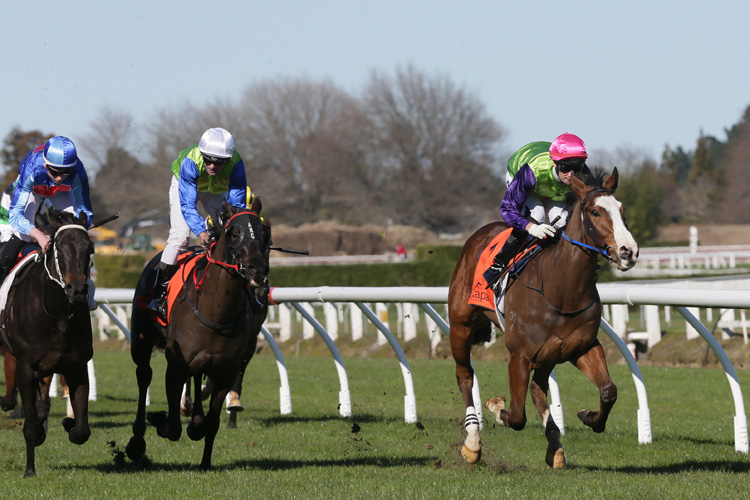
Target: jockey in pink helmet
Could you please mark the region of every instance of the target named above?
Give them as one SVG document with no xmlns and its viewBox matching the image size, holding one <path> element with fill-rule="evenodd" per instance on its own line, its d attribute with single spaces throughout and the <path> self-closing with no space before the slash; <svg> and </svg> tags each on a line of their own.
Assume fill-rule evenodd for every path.
<svg viewBox="0 0 750 500">
<path fill-rule="evenodd" d="M 489 286 L 497 283 L 502 272 L 528 235 L 540 239 L 555 236 L 557 229 L 566 226 L 568 214 L 565 205 L 565 198 L 570 189 L 573 175 L 581 173 L 591 174 L 585 163 L 588 156 L 583 140 L 574 134 L 564 133 L 550 142 L 533 142 L 522 147 L 509 158 L 506 179 L 507 190 L 501 203 L 501 214 L 503 219 L 514 231 L 484 276 Z"/>
</svg>

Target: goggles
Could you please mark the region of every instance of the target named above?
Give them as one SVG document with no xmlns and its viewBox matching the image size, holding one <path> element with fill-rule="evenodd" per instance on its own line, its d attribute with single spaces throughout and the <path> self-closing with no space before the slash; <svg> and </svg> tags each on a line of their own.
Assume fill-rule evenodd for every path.
<svg viewBox="0 0 750 500">
<path fill-rule="evenodd" d="M 214 156 L 203 154 L 202 155 L 204 162 L 204 164 L 213 164 L 217 166 L 222 166 L 228 162 L 229 158 L 222 158 Z"/>
<path fill-rule="evenodd" d="M 65 177 L 72 173 L 72 169 L 69 168 L 65 169 L 53 167 L 45 163 L 45 167 L 50 174 L 54 177 Z"/>
<path fill-rule="evenodd" d="M 586 160 L 583 158 L 570 158 L 572 159 L 561 160 L 556 162 L 560 173 L 570 173 L 568 172 L 580 173 L 584 164 Z"/>
</svg>

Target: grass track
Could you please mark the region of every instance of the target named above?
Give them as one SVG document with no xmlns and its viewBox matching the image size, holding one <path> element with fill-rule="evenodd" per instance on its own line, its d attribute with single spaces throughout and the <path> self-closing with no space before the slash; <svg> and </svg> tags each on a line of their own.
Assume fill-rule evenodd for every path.
<svg viewBox="0 0 750 500">
<path fill-rule="evenodd" d="M 750 461 L 746 455 L 734 452 L 733 421 L 734 407 L 726 377 L 721 370 L 643 367 L 652 419 L 653 444 L 638 446 L 636 422 L 637 399 L 631 376 L 626 367 L 616 366 L 609 368 L 620 392 L 606 432 L 597 436 L 575 418 L 577 409 L 597 406 L 597 389 L 569 364 L 557 368 L 567 428 L 563 441 L 569 467 L 553 472 L 544 463 L 545 442 L 539 420 L 527 400 L 528 425 L 521 433 L 503 428 L 485 418 L 484 455 L 480 463 L 470 467 L 460 459 L 462 406 L 455 382 L 452 360 L 411 360 L 420 425 L 403 423 L 404 384 L 396 359 L 345 358 L 355 416 L 349 421 L 338 417 L 338 381 L 331 357 L 287 357 L 294 412 L 280 417 L 278 396 L 279 378 L 273 356 L 257 355 L 247 371 L 243 401 L 248 409 L 239 416 L 239 430 L 228 431 L 224 414 L 214 451 L 214 470 L 205 474 L 198 470 L 203 443 L 190 441 L 185 433 L 177 444 L 158 438 L 150 426 L 146 435 L 150 465 L 118 464 L 114 458 L 129 440 L 136 395 L 134 367 L 127 352 L 95 352 L 99 400 L 90 404 L 93 437 L 81 447 L 69 443 L 60 424 L 65 410 L 63 400 L 54 399 L 47 441 L 37 449 L 37 477 L 24 480 L 25 454 L 21 421 L 0 416 L 0 479 L 4 498 L 193 498 L 553 498 L 748 498 Z M 507 394 L 507 364 L 477 361 L 476 366 L 484 398 Z M 152 409 L 165 409 L 163 390 L 164 356 L 153 357 Z M 738 372 L 744 391 L 750 386 L 750 373 Z"/>
</svg>

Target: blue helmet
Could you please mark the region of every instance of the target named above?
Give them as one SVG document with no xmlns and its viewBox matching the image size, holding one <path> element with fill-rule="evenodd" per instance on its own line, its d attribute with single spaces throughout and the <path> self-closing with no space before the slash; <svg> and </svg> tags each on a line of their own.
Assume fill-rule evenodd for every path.
<svg viewBox="0 0 750 500">
<path fill-rule="evenodd" d="M 76 148 L 74 144 L 69 138 L 62 136 L 57 136 L 48 140 L 44 147 L 43 157 L 45 164 L 55 168 L 71 168 L 75 166 L 78 160 Z"/>
</svg>

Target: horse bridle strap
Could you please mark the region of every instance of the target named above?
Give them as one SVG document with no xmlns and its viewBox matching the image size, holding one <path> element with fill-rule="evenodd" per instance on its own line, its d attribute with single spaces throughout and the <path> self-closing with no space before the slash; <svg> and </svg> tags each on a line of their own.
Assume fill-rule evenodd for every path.
<svg viewBox="0 0 750 500">
<path fill-rule="evenodd" d="M 603 255 L 608 258 L 611 256 L 607 253 L 607 249 L 601 249 L 584 243 L 574 239 L 569 236 L 563 230 L 562 234 L 562 238 L 569 242 L 580 247 L 592 250 Z"/>
<path fill-rule="evenodd" d="M 54 278 L 51 273 L 46 264 L 46 260 L 42 262 L 50 280 L 58 284 L 61 288 L 65 289 L 65 284 L 63 280 L 58 258 L 57 247 L 53 242 L 53 258 L 57 274 L 60 278 L 58 279 Z M 76 224 L 67 224 L 59 227 L 56 231 L 53 237 L 53 240 L 57 241 L 57 236 L 61 231 L 69 229 L 77 229 L 87 231 L 86 227 Z"/>
<path fill-rule="evenodd" d="M 218 260 L 214 259 L 211 255 L 214 246 L 217 242 L 214 242 L 210 245 L 209 250 L 206 254 L 206 258 L 208 262 L 214 264 L 222 266 L 226 268 L 234 270 L 235 272 L 239 272 L 240 266 L 236 264 L 231 264 Z M 237 213 L 230 217 L 224 227 L 228 228 L 233 219 L 241 215 L 252 215 L 256 217 L 260 217 L 255 212 L 249 211 L 243 211 Z"/>
</svg>

